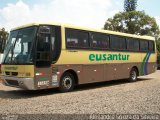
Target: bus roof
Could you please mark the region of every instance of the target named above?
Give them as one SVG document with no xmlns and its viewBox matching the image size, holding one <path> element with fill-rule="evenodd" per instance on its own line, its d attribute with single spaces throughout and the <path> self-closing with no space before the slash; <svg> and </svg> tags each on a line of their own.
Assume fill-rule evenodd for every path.
<svg viewBox="0 0 160 120">
<path fill-rule="evenodd" d="M 31 23 L 33 24 L 22 25 L 24 26 L 17 27 L 11 30 L 11 31 L 19 29 L 28 27 L 32 26 L 47 25 L 53 25 L 62 26 L 62 27 L 75 29 L 84 30 L 95 32 L 97 32 L 109 34 L 122 36 L 134 38 L 144 39 L 151 40 L 155 40 L 155 38 L 150 36 L 142 35 L 144 36 L 140 35 L 137 35 L 125 33 L 119 32 L 108 30 L 98 29 L 92 28 L 80 27 L 72 25 L 67 24 L 53 23 Z"/>
</svg>

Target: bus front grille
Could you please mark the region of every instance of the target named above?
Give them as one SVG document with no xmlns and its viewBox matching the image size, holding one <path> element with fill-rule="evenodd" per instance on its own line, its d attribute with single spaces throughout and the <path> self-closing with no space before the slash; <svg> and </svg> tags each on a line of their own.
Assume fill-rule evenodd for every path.
<svg viewBox="0 0 160 120">
<path fill-rule="evenodd" d="M 7 83 L 12 86 L 19 86 L 18 81 L 12 80 L 6 80 Z"/>
<path fill-rule="evenodd" d="M 6 75 L 10 75 L 10 72 L 5 72 Z"/>
<path fill-rule="evenodd" d="M 18 72 L 12 72 L 12 74 L 11 72 L 12 76 L 18 76 Z"/>
<path fill-rule="evenodd" d="M 18 72 L 7 72 L 6 70 L 5 74 L 9 76 L 18 76 Z"/>
</svg>

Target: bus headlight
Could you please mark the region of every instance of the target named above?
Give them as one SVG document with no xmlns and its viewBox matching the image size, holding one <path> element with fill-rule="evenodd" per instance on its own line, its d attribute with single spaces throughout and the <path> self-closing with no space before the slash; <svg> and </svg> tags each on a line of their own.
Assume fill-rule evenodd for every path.
<svg viewBox="0 0 160 120">
<path fill-rule="evenodd" d="M 5 72 L 2 72 L 2 75 L 5 75 Z"/>
<path fill-rule="evenodd" d="M 25 76 L 25 73 L 20 73 L 17 75 L 21 76 Z"/>
<path fill-rule="evenodd" d="M 31 73 L 26 73 L 26 76 L 31 76 Z"/>
</svg>

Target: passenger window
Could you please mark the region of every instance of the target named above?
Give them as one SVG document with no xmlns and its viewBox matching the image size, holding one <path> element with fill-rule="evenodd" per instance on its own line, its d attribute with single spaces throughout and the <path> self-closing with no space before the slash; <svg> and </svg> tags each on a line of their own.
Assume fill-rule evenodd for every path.
<svg viewBox="0 0 160 120">
<path fill-rule="evenodd" d="M 88 48 L 89 46 L 89 33 L 84 31 L 70 29 L 66 29 L 66 37 L 67 47 L 76 48 Z"/>
<path fill-rule="evenodd" d="M 119 45 L 119 49 L 122 50 L 126 50 L 126 42 L 125 38 L 120 37 L 119 40 L 120 41 Z"/>
<path fill-rule="evenodd" d="M 109 49 L 109 36 L 104 34 L 96 33 L 92 33 L 91 37 L 92 39 L 92 43 L 91 41 L 92 48 L 99 49 Z"/>
<path fill-rule="evenodd" d="M 139 51 L 139 40 L 134 39 L 130 38 L 127 38 L 127 49 L 133 51 Z"/>
<path fill-rule="evenodd" d="M 134 49 L 134 45 L 132 44 L 134 44 L 134 40 L 130 39 L 127 39 L 127 49 L 129 50 L 133 50 Z"/>
<path fill-rule="evenodd" d="M 139 41 L 140 40 L 134 40 L 134 49 L 135 51 L 139 51 L 139 46 L 140 48 Z"/>
<path fill-rule="evenodd" d="M 117 50 L 126 50 L 126 42 L 125 38 L 119 36 L 115 36 L 113 34 L 110 38 L 111 48 Z"/>
<path fill-rule="evenodd" d="M 154 48 L 154 42 L 153 41 L 149 41 L 149 50 L 150 52 L 154 52 L 155 51 Z"/>
<path fill-rule="evenodd" d="M 119 41 L 116 36 L 111 36 L 110 40 L 111 48 L 114 49 L 119 49 Z"/>
<path fill-rule="evenodd" d="M 148 41 L 142 40 L 140 42 L 140 50 L 143 51 L 148 51 L 149 49 Z"/>
</svg>

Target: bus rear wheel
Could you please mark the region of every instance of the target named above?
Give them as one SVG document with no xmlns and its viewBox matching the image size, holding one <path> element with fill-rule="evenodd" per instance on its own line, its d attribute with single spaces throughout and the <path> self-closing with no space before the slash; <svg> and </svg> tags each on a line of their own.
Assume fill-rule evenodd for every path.
<svg viewBox="0 0 160 120">
<path fill-rule="evenodd" d="M 62 92 L 68 92 L 72 91 L 75 85 L 75 81 L 74 77 L 71 73 L 67 72 L 63 74 L 60 81 L 60 85 L 59 90 Z"/>
<path fill-rule="evenodd" d="M 130 74 L 129 81 L 132 82 L 136 82 L 137 80 L 138 74 L 136 69 L 134 68 L 132 68 L 130 72 Z"/>
</svg>

